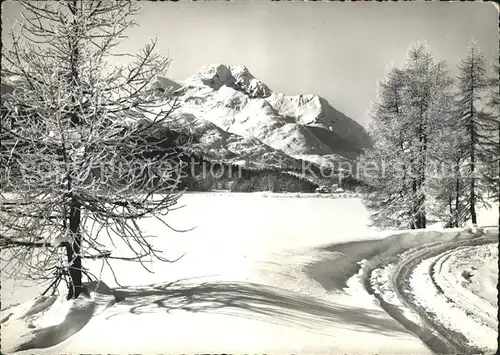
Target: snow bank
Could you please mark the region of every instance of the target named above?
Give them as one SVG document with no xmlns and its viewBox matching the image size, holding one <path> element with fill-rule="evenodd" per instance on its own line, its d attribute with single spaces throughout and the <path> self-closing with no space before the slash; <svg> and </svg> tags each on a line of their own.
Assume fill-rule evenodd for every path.
<svg viewBox="0 0 500 355">
<path fill-rule="evenodd" d="M 61 342 L 77 332 L 87 324 L 94 312 L 96 305 L 93 300 L 80 298 L 73 301 L 66 301 L 63 297 L 42 297 L 34 299 L 26 312 L 27 305 L 20 306 L 19 309 L 15 307 L 8 310 L 6 316 L 3 316 L 2 331 L 2 352 L 7 353 L 19 351 L 51 347 Z"/>
<path fill-rule="evenodd" d="M 434 280 L 443 293 L 459 307 L 463 309 L 467 312 L 473 313 L 472 317 L 477 321 L 489 326 L 494 329 L 498 328 L 497 314 L 498 310 L 497 301 L 497 291 L 496 286 L 498 282 L 498 243 L 475 246 L 463 247 L 455 249 L 441 255 L 432 267 Z"/>
<path fill-rule="evenodd" d="M 436 318 L 449 329 L 453 329 L 459 331 L 469 340 L 471 345 L 490 351 L 495 351 L 497 346 L 497 338 L 498 334 L 495 330 L 477 322 L 462 309 L 454 304 L 449 302 L 444 295 L 437 290 L 431 279 L 430 272 L 431 265 L 436 261 L 439 256 L 424 260 L 424 261 L 418 265 L 411 277 L 410 283 L 414 293 L 417 297 L 416 302 L 422 306 L 427 310 L 436 314 Z"/>
<path fill-rule="evenodd" d="M 466 228 L 441 231 L 429 231 L 419 230 L 402 233 L 380 240 L 352 242 L 333 246 L 326 249 L 342 253 L 334 259 L 325 263 L 320 269 L 335 270 L 335 269 L 354 270 L 357 264 L 360 268 L 356 275 L 347 280 L 345 291 L 351 293 L 358 293 L 360 289 L 366 287 L 371 294 L 372 302 L 379 305 L 379 299 L 384 309 L 408 329 L 410 329 L 435 350 L 448 351 L 434 329 L 429 329 L 427 324 L 421 320 L 419 314 L 410 307 L 412 297 L 432 300 L 439 293 L 436 288 L 430 289 L 423 286 L 413 289 L 412 285 L 405 285 L 406 276 L 400 278 L 402 270 L 407 267 L 406 263 L 419 255 L 424 255 L 432 250 L 446 250 L 446 246 L 452 247 L 457 243 L 476 240 L 485 233 L 479 228 Z M 483 335 L 483 329 L 478 329 L 476 335 L 468 323 L 463 330 L 459 321 L 454 329 L 467 333 L 471 346 L 485 347 L 485 342 L 489 342 L 496 337 L 496 323 L 490 322 L 486 341 Z M 446 314 L 445 320 L 453 321 L 455 314 L 455 310 L 448 312 L 442 303 L 438 308 L 439 312 L 432 308 L 426 303 L 419 302 L 418 305 L 438 315 L 436 320 L 441 321 L 441 314 Z M 338 287 L 338 273 L 334 272 L 319 279 L 325 286 L 333 288 Z M 456 299 L 464 299 L 465 304 L 474 302 L 471 297 L 467 298 L 453 287 L 457 293 Z M 488 309 L 482 302 L 476 302 L 475 306 L 481 310 Z M 471 308 L 467 307 L 462 312 L 470 317 Z M 495 235 L 492 230 L 486 232 L 488 239 Z M 489 313 L 497 313 L 497 308 Z M 470 250 L 462 256 L 471 254 Z M 446 327 L 450 326 L 449 322 L 445 322 Z M 359 258 L 364 260 L 355 263 Z M 481 313 L 476 309 L 476 314 Z"/>
<path fill-rule="evenodd" d="M 468 289 L 491 304 L 494 308 L 498 309 L 498 291 L 497 287 L 498 281 L 498 262 L 499 258 L 498 253 L 498 244 L 492 244 L 483 246 L 477 248 L 475 253 L 472 254 L 473 258 L 470 259 L 468 264 L 469 274 L 471 275 L 470 282 L 462 283 Z"/>
<path fill-rule="evenodd" d="M 21 352 L 36 349 L 50 348 L 63 342 L 81 330 L 93 317 L 112 305 L 116 302 L 115 294 L 103 283 L 94 283 L 85 285 L 90 292 L 91 298 L 82 295 L 77 299 L 67 301 L 64 296 L 38 296 L 25 303 L 7 308 L 2 311 L 1 318 L 2 338 L 1 349 L 3 353 Z"/>
<path fill-rule="evenodd" d="M 391 279 L 391 276 L 395 268 L 395 264 L 389 264 L 382 268 L 374 270 L 371 275 L 370 282 L 375 293 L 381 297 L 387 303 L 398 308 L 407 319 L 420 326 L 424 326 L 418 314 L 407 307 L 400 299 L 395 291 L 395 287 Z"/>
</svg>

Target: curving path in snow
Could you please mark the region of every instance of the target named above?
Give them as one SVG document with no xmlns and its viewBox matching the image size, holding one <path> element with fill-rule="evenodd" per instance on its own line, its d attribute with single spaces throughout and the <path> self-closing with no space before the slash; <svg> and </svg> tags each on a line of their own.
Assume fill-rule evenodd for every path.
<svg viewBox="0 0 500 355">
<path fill-rule="evenodd" d="M 497 306 L 491 303 L 491 289 L 488 294 L 490 301 L 473 292 L 460 280 L 462 271 L 471 267 L 479 270 L 485 262 L 478 251 L 487 248 L 495 248 L 498 242 L 498 231 L 491 231 L 482 236 L 478 233 L 468 237 L 464 234 L 457 233 L 454 238 L 437 241 L 406 249 L 404 251 L 373 260 L 364 267 L 364 282 L 366 289 L 378 299 L 382 308 L 409 330 L 418 335 L 425 344 L 436 353 L 456 354 L 461 353 L 492 353 L 496 351 L 498 323 L 496 319 Z M 491 253 L 491 259 L 498 263 L 498 256 Z"/>
<path fill-rule="evenodd" d="M 480 272 L 481 265 L 487 263 L 488 259 L 484 258 L 487 251 L 495 251 L 498 256 L 498 244 L 494 243 L 487 243 L 483 244 L 457 247 L 439 255 L 431 265 L 431 271 L 430 276 L 439 293 L 445 297 L 448 301 L 464 311 L 474 317 L 475 321 L 496 331 L 498 328 L 497 311 L 498 307 L 489 300 L 492 292 L 489 289 L 484 295 L 480 292 L 476 293 L 471 289 L 471 285 L 475 270 Z M 481 277 L 476 283 L 479 287 L 492 287 L 491 282 L 488 282 L 488 278 Z M 497 266 L 496 262 L 490 266 Z M 494 285 L 496 292 L 496 281 Z"/>
</svg>

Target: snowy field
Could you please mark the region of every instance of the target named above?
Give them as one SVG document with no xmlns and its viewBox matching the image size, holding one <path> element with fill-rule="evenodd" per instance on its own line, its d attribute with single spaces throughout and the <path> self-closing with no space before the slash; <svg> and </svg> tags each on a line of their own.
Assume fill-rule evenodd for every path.
<svg viewBox="0 0 500 355">
<path fill-rule="evenodd" d="M 120 261 L 113 261 L 116 277 L 99 261 L 85 261 L 93 273 L 101 276 L 102 284 L 90 286 L 92 298 L 68 302 L 58 298 L 34 298 L 45 285 L 28 285 L 18 280 L 2 280 L 2 353 L 18 350 L 27 354 L 84 353 L 201 353 L 336 354 L 427 354 L 432 352 L 424 342 L 391 317 L 363 287 L 358 261 L 372 257 L 373 252 L 354 252 L 348 248 L 336 249 L 335 245 L 357 245 L 348 243 L 367 240 L 365 249 L 374 242 L 381 243 L 394 231 L 379 232 L 368 228 L 368 214 L 359 198 L 334 199 L 309 197 L 295 198 L 256 194 L 219 194 L 187 193 L 180 201 L 185 207 L 171 212 L 166 219 L 175 229 L 195 229 L 184 233 L 174 233 L 155 220 L 145 220 L 142 227 L 156 237 L 155 245 L 164 251 L 165 256 L 173 259 L 185 255 L 176 263 L 151 263 L 154 273 L 149 273 L 137 264 Z M 491 261 L 483 265 L 477 261 L 470 285 L 465 286 L 473 296 L 491 300 L 493 276 L 491 268 L 498 256 L 491 253 Z M 495 210 L 480 214 L 479 225 L 494 225 L 497 217 Z M 411 232 L 408 245 L 412 247 L 421 243 L 416 232 Z M 483 285 L 483 276 L 490 281 Z"/>
</svg>

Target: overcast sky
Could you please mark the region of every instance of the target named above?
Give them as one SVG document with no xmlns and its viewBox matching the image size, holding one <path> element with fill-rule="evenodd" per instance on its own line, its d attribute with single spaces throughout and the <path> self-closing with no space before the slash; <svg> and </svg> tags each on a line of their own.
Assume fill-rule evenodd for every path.
<svg viewBox="0 0 500 355">
<path fill-rule="evenodd" d="M 389 2 L 385 3 L 369 2 L 342 3 L 338 2 L 277 2 L 257 1 L 231 2 L 215 1 L 143 2 L 137 21 L 139 26 L 129 30 L 129 40 L 123 44 L 122 50 L 137 52 L 149 38 L 158 37 L 160 51 L 169 52 L 174 60 L 166 76 L 175 80 L 184 79 L 205 65 L 210 63 L 245 64 L 252 74 L 268 85 L 271 89 L 290 95 L 312 93 L 325 97 L 333 106 L 364 125 L 366 112 L 376 94 L 376 82 L 382 79 L 393 61 L 397 66 L 402 64 L 408 47 L 417 40 L 426 40 L 435 56 L 454 66 L 466 52 L 467 44 L 473 37 L 490 62 L 498 51 L 498 11 L 491 3 L 472 2 Z M 17 5 L 9 4 L 1 15 L 9 20 L 18 16 Z M 9 21 L 2 26 L 5 31 Z"/>
</svg>

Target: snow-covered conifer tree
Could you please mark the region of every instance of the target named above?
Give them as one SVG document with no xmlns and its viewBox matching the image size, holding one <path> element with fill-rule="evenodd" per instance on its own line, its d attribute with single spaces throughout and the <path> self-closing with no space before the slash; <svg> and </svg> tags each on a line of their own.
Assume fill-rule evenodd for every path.
<svg viewBox="0 0 500 355">
<path fill-rule="evenodd" d="M 485 197 L 487 186 L 483 178 L 485 169 L 485 164 L 491 156 L 491 142 L 493 135 L 493 131 L 497 129 L 494 124 L 495 118 L 486 108 L 486 101 L 485 97 L 489 84 L 486 62 L 484 57 L 475 43 L 471 41 L 468 48 L 468 55 L 462 59 L 458 66 L 459 71 L 457 87 L 458 91 L 457 106 L 459 110 L 459 124 L 465 131 L 465 138 L 463 150 L 464 157 L 467 167 L 468 189 L 465 191 L 471 222 L 477 224 L 477 214 L 476 210 L 478 206 L 487 204 Z"/>
<path fill-rule="evenodd" d="M 382 227 L 392 226 L 403 228 L 425 228 L 427 223 L 429 184 L 432 179 L 443 177 L 436 174 L 435 169 L 437 153 L 440 141 L 439 134 L 443 124 L 443 118 L 450 108 L 450 91 L 451 80 L 444 62 L 436 62 L 424 43 L 417 43 L 410 48 L 405 65 L 402 69 L 393 69 L 381 87 L 372 119 L 370 133 L 375 142 L 374 147 L 365 153 L 363 160 L 383 162 L 384 169 L 379 169 L 378 173 L 364 176 L 364 181 L 369 187 L 365 202 L 370 210 L 375 224 Z"/>
<path fill-rule="evenodd" d="M 406 156 L 408 151 L 407 138 L 405 128 L 406 122 L 404 117 L 405 111 L 403 95 L 404 83 L 404 72 L 394 67 L 388 74 L 385 80 L 379 83 L 378 98 L 372 109 L 371 121 L 368 130 L 374 142 L 373 147 L 365 151 L 360 162 L 361 176 L 368 189 L 364 201 L 367 206 L 372 212 L 371 218 L 374 224 L 379 227 L 385 227 L 414 228 L 409 206 L 411 197 L 411 179 L 408 175 L 408 163 Z"/>
<path fill-rule="evenodd" d="M 493 62 L 493 72 L 489 82 L 489 89 L 487 99 L 487 107 L 491 115 L 491 127 L 488 127 L 487 132 L 487 137 L 485 141 L 485 166 L 485 179 L 488 186 L 489 195 L 491 195 L 496 202 L 500 201 L 500 118 L 500 102 L 499 59 L 497 56 Z"/>
</svg>

